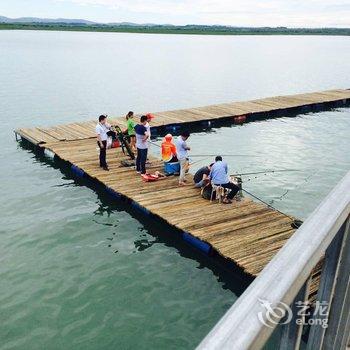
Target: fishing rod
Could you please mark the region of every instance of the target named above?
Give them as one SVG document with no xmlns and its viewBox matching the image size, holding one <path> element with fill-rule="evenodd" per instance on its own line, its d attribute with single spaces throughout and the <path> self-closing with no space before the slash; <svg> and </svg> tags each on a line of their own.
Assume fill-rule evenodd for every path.
<svg viewBox="0 0 350 350">
<path fill-rule="evenodd" d="M 269 207 L 269 208 L 273 209 L 289 218 L 294 219 L 291 216 L 282 212 L 276 208 L 274 207 L 270 204 L 260 198 L 248 191 L 242 188 L 242 190 L 254 198 L 258 200 Z"/>
<path fill-rule="evenodd" d="M 161 146 L 156 143 L 151 141 L 152 140 L 148 140 L 149 143 L 158 147 L 161 148 Z"/>
<path fill-rule="evenodd" d="M 197 163 L 201 162 L 209 158 L 210 157 L 206 157 L 202 158 L 193 162 L 190 162 L 189 165 L 193 165 Z"/>
<path fill-rule="evenodd" d="M 220 154 L 221 156 L 226 157 L 256 157 L 256 155 L 240 154 Z M 205 157 L 209 158 L 210 157 L 215 157 L 219 155 L 217 154 L 191 154 L 191 157 Z M 149 143 L 158 147 L 159 148 L 161 148 L 162 147 L 158 144 L 150 140 L 148 140 Z"/>
<path fill-rule="evenodd" d="M 240 173 L 230 175 L 232 176 L 243 176 L 250 175 L 265 174 L 269 173 L 284 172 L 297 172 L 302 170 L 294 169 L 281 169 L 279 170 L 270 170 L 254 172 L 246 173 Z"/>
<path fill-rule="evenodd" d="M 256 155 L 242 154 L 220 154 L 220 156 L 225 157 L 257 157 Z M 191 157 L 215 157 L 219 155 L 219 153 L 217 154 L 191 154 Z"/>
<path fill-rule="evenodd" d="M 211 156 L 203 156 L 202 158 L 193 162 L 189 163 L 189 165 L 193 165 L 200 162 L 205 160 Z M 150 141 L 147 141 L 153 145 L 157 146 L 157 147 L 161 148 L 161 146 L 157 144 L 156 143 L 149 140 Z M 192 155 L 191 156 L 192 158 Z"/>
<path fill-rule="evenodd" d="M 227 157 L 256 157 L 256 155 L 240 154 L 224 154 L 220 156 Z M 207 157 L 207 158 L 211 157 L 215 157 L 219 154 L 191 154 L 191 157 Z M 149 143 L 158 147 L 159 148 L 161 148 L 161 146 L 154 142 L 150 140 L 148 140 Z"/>
<path fill-rule="evenodd" d="M 281 211 L 274 207 L 270 204 L 258 197 L 252 193 L 242 188 L 242 190 L 248 194 L 249 195 L 266 205 L 270 208 L 276 211 L 294 221 L 291 224 L 293 228 L 297 229 L 302 225 L 303 221 L 296 219 L 289 215 Z"/>
</svg>

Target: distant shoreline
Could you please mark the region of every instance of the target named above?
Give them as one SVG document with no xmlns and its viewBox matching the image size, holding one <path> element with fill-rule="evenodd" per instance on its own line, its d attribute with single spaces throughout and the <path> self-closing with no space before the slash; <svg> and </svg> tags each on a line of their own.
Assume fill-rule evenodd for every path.
<svg viewBox="0 0 350 350">
<path fill-rule="evenodd" d="M 292 36 L 309 35 L 338 36 L 350 36 L 350 28 L 287 28 L 283 27 L 271 28 L 266 27 L 260 28 L 240 28 L 220 26 L 168 26 L 164 25 L 154 26 L 148 26 L 102 25 L 61 24 L 53 23 L 48 24 L 44 23 L 0 23 L 0 30 L 34 30 L 67 31 L 92 32 L 136 33 L 145 34 L 177 34 L 200 35 L 294 35 Z"/>
</svg>

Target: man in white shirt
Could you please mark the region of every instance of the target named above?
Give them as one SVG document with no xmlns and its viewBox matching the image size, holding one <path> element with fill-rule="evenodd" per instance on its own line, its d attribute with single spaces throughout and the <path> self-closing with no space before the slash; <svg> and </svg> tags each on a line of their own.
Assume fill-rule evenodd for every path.
<svg viewBox="0 0 350 350">
<path fill-rule="evenodd" d="M 100 167 L 107 171 L 109 170 L 106 160 L 106 159 L 107 138 L 111 132 L 111 134 L 115 132 L 110 131 L 111 127 L 112 126 L 107 123 L 107 116 L 103 115 L 99 115 L 99 122 L 96 126 L 95 131 L 96 129 L 97 139 L 97 143 L 100 149 L 100 153 L 99 157 Z"/>
<path fill-rule="evenodd" d="M 190 149 L 190 147 L 188 147 L 186 142 L 190 135 L 189 131 L 185 131 L 181 133 L 181 135 L 177 138 L 176 142 L 176 146 L 177 156 L 180 164 L 180 168 L 179 185 L 181 186 L 185 185 L 185 176 L 189 166 L 188 157 L 188 152 Z"/>
</svg>

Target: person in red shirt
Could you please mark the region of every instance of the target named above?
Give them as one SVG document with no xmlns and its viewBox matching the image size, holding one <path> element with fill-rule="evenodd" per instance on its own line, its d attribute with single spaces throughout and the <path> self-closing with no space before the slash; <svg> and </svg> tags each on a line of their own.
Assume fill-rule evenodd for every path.
<svg viewBox="0 0 350 350">
<path fill-rule="evenodd" d="M 176 162 L 178 161 L 176 151 L 176 147 L 172 140 L 173 139 L 171 134 L 167 134 L 164 139 L 161 145 L 162 160 L 165 162 Z"/>
</svg>

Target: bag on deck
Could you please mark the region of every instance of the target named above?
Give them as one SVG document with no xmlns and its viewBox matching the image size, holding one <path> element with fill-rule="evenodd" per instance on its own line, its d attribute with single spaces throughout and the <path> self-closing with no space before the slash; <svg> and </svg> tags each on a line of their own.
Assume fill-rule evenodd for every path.
<svg viewBox="0 0 350 350">
<path fill-rule="evenodd" d="M 202 197 L 207 200 L 210 200 L 211 199 L 212 191 L 212 186 L 213 185 L 209 184 L 203 188 L 201 192 Z M 216 191 L 214 191 L 213 196 L 213 198 L 216 198 Z"/>
</svg>

